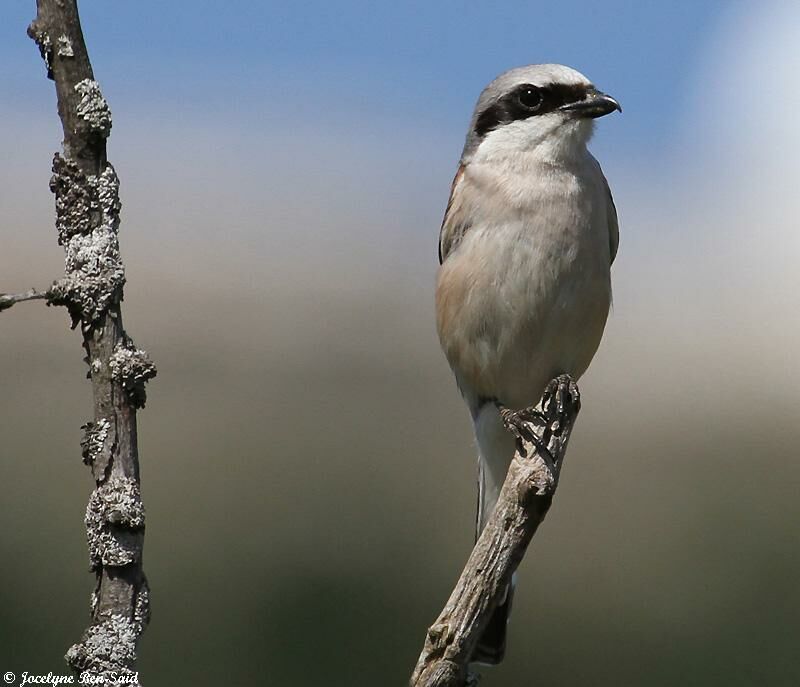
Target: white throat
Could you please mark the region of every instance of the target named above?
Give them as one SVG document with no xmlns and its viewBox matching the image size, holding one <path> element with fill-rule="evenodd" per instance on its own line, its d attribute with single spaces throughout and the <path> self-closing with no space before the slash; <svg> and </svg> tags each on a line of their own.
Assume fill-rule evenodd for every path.
<svg viewBox="0 0 800 687">
<path fill-rule="evenodd" d="M 485 136 L 467 162 L 473 163 L 502 162 L 515 166 L 515 162 L 523 163 L 528 167 L 532 161 L 556 165 L 573 163 L 584 159 L 588 152 L 586 146 L 593 133 L 595 123 L 590 119 L 565 119 L 562 113 L 553 113 L 506 124 L 490 132 Z"/>
</svg>

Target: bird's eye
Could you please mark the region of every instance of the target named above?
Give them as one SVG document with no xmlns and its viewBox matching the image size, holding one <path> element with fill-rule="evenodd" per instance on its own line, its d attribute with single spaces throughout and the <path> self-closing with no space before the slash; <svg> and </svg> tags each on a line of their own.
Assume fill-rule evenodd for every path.
<svg viewBox="0 0 800 687">
<path fill-rule="evenodd" d="M 530 110 L 534 110 L 540 106 L 542 102 L 542 95 L 540 91 L 537 87 L 530 85 L 525 85 L 518 89 L 517 94 L 517 100 L 523 107 Z"/>
</svg>

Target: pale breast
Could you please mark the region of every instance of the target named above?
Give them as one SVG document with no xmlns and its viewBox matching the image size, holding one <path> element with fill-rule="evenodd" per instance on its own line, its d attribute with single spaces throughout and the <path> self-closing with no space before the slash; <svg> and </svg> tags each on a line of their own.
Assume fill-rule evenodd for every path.
<svg viewBox="0 0 800 687">
<path fill-rule="evenodd" d="M 505 187 L 520 203 L 510 202 L 494 187 L 488 195 L 481 188 L 486 179 L 470 179 L 468 171 L 464 176 L 475 188 L 463 187 L 467 199 L 475 189 L 475 200 L 460 203 L 471 213 L 472 225 L 439 269 L 436 294 L 438 332 L 446 355 L 462 388 L 472 395 L 498 399 L 515 408 L 536 402 L 550 378 L 566 371 L 577 378 L 585 371 L 599 344 L 610 304 L 610 261 L 605 193 L 594 178 L 585 180 L 569 172 L 554 172 L 548 183 L 531 184 L 529 178 L 518 181 L 528 187 L 527 196 L 519 189 Z"/>
</svg>

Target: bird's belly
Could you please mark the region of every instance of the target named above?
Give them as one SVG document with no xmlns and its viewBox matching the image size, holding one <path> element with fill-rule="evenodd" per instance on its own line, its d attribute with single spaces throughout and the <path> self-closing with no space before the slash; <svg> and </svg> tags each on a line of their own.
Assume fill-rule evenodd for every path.
<svg viewBox="0 0 800 687">
<path fill-rule="evenodd" d="M 574 230 L 559 228 L 533 234 L 525 227 L 507 226 L 470 232 L 457 252 L 449 257 L 441 267 L 437 284 L 438 330 L 443 347 L 463 391 L 474 398 L 495 398 L 511 407 L 523 407 L 537 403 L 548 380 L 563 372 L 577 378 L 584 373 L 600 343 L 610 304 L 609 260 L 587 227 Z"/>
</svg>

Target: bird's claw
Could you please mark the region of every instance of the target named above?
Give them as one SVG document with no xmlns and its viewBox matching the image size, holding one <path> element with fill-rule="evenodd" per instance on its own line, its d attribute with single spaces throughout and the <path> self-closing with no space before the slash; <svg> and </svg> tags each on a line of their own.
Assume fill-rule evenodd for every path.
<svg viewBox="0 0 800 687">
<path fill-rule="evenodd" d="M 564 428 L 580 408 L 580 395 L 577 385 L 569 375 L 563 374 L 552 380 L 547 386 L 542 399 L 542 411 L 535 407 L 530 407 L 519 410 L 511 410 L 499 402 L 496 403 L 504 428 L 515 436 L 519 453 L 526 457 L 525 443 L 532 443 L 553 474 L 557 470 L 553 456 L 548 447 L 550 437 L 560 435 Z M 541 437 L 536 433 L 532 424 L 544 428 Z"/>
<path fill-rule="evenodd" d="M 527 422 L 534 422 L 543 425 L 547 425 L 547 419 L 543 413 L 534 407 L 529 407 L 514 411 L 498 403 L 498 406 L 502 421 L 506 429 L 517 435 L 522 431 L 528 431 Z"/>
<path fill-rule="evenodd" d="M 497 405 L 501 419 L 506 430 L 515 436 L 517 444 L 517 450 L 524 457 L 528 457 L 525 448 L 525 442 L 531 443 L 536 447 L 537 451 L 552 472 L 555 472 L 555 462 L 549 450 L 545 444 L 535 432 L 529 423 L 535 422 L 545 427 L 547 426 L 547 418 L 542 412 L 533 407 L 526 408 L 515 411 L 508 408 L 498 402 Z"/>
<path fill-rule="evenodd" d="M 549 382 L 544 394 L 543 405 L 546 415 L 551 416 L 555 415 L 555 419 L 546 423 L 556 435 L 565 426 L 568 419 L 580 409 L 580 394 L 577 385 L 569 375 L 563 374 Z"/>
</svg>

